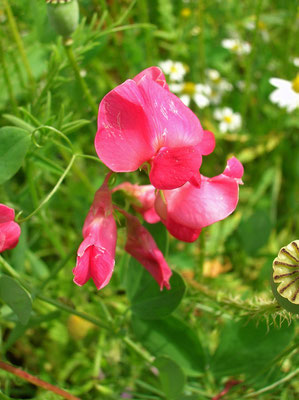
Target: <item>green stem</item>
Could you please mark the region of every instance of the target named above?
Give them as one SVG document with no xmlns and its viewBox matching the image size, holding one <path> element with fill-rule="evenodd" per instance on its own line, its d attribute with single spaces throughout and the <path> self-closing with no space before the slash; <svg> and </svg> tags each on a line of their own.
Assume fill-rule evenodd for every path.
<svg viewBox="0 0 299 400">
<path fill-rule="evenodd" d="M 297 368 L 297 369 L 289 374 L 283 378 L 277 381 L 272 384 L 261 389 L 255 392 L 245 395 L 244 398 L 248 398 L 255 397 L 261 394 L 271 390 L 284 383 L 287 382 L 297 375 L 299 372 L 299 368 Z"/>
<path fill-rule="evenodd" d="M 9 26 L 16 44 L 19 50 L 22 61 L 25 69 L 27 73 L 28 79 L 34 89 L 35 84 L 34 77 L 29 64 L 24 46 L 19 32 L 18 29 L 12 10 L 8 1 L 9 0 L 4 0 L 4 5 L 6 12 L 8 20 Z"/>
<path fill-rule="evenodd" d="M 143 349 L 134 342 L 128 337 L 124 337 L 123 340 L 128 346 L 138 354 L 146 361 L 151 364 L 153 363 L 154 359 L 154 357 L 149 354 Z"/>
<path fill-rule="evenodd" d="M 29 219 L 37 213 L 51 198 L 56 192 L 66 176 L 70 170 L 76 158 L 76 155 L 73 155 L 67 167 L 52 190 L 51 191 L 44 199 L 34 211 L 26 217 L 17 221 L 20 223 L 22 223 Z"/>
<path fill-rule="evenodd" d="M 65 42 L 64 45 L 65 50 L 69 61 L 71 66 L 72 66 L 75 76 L 84 94 L 89 105 L 93 112 L 97 115 L 98 111 L 98 108 L 96 104 L 86 83 L 80 74 L 80 70 L 72 48 L 72 44 L 68 44 L 68 42 Z"/>
<path fill-rule="evenodd" d="M 253 63 L 254 63 L 257 46 L 258 33 L 259 29 L 259 22 L 262 5 L 262 0 L 256 0 L 255 21 L 255 27 L 253 35 L 252 46 L 251 52 L 249 58 L 248 56 L 248 61 L 246 64 L 247 66 L 245 74 L 245 80 L 244 99 L 241 112 L 244 120 L 246 120 L 246 116 L 249 102 L 250 93 L 250 89 L 252 77 Z"/>
<path fill-rule="evenodd" d="M 205 60 L 204 37 L 204 2 L 200 1 L 198 7 L 198 22 L 200 29 L 200 31 L 198 37 L 198 62 L 199 62 L 198 66 L 201 82 L 204 82 Z"/>
<path fill-rule="evenodd" d="M 13 88 L 12 85 L 8 71 L 5 59 L 3 46 L 2 41 L 0 38 L 0 61 L 2 65 L 4 77 L 4 80 L 7 86 L 7 89 L 10 101 L 13 111 L 16 115 L 19 115 L 19 111 L 17 106 L 17 102 L 13 92 Z"/>
</svg>

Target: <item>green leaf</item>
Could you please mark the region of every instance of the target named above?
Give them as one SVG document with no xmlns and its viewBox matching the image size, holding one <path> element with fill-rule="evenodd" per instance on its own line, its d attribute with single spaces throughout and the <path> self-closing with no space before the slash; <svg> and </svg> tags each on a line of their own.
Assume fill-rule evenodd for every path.
<svg viewBox="0 0 299 400">
<path fill-rule="evenodd" d="M 202 373 L 205 367 L 205 356 L 202 346 L 196 333 L 185 323 L 179 319 L 173 316 L 168 317 L 164 319 L 154 320 L 143 320 L 133 316 L 132 321 L 132 327 L 137 339 L 155 356 L 168 356 L 178 364 L 189 375 L 196 376 Z"/>
<path fill-rule="evenodd" d="M 24 130 L 19 128 L 7 126 L 0 129 L 0 144 L 1 142 L 0 151 L 0 184 L 1 184 L 9 179 L 18 171 L 22 164 L 29 147 L 31 138 L 29 134 Z"/>
<path fill-rule="evenodd" d="M 290 342 L 293 338 L 294 332 L 293 325 L 289 326 L 285 321 L 280 328 L 272 326 L 269 331 L 266 321 L 259 321 L 259 323 L 243 319 L 237 322 L 228 322 L 220 332 L 220 343 L 215 353 L 212 358 L 211 367 L 214 373 L 217 377 L 238 375 L 244 373 L 247 375 L 254 375 L 271 365 L 272 360 L 279 355 Z"/>
<path fill-rule="evenodd" d="M 248 218 L 247 217 L 242 220 L 240 224 L 238 233 L 239 233 L 242 243 L 243 247 L 247 254 L 254 256 L 262 246 L 264 246 L 267 242 L 271 233 L 272 225 L 270 218 L 266 210 L 262 209 L 258 210 Z"/>
<path fill-rule="evenodd" d="M 10 277 L 3 274 L 0 278 L 0 297 L 15 313 L 23 325 L 27 324 L 29 320 L 32 308 L 31 298 L 28 293 L 20 285 L 17 281 Z"/>
<path fill-rule="evenodd" d="M 126 282 L 127 294 L 131 302 L 131 309 L 137 316 L 143 319 L 154 319 L 166 317 L 176 309 L 180 303 L 185 293 L 185 283 L 179 274 L 174 271 L 170 280 L 171 290 L 164 289 L 161 291 L 157 283 L 145 268 L 144 268 L 133 258 L 131 258 L 128 266 Z"/>
<path fill-rule="evenodd" d="M 180 366 L 168 357 L 164 356 L 160 356 L 162 357 L 157 357 L 153 365 L 158 368 L 159 372 L 159 378 L 161 382 L 163 392 L 165 393 L 167 399 L 171 400 L 174 399 L 181 399 L 181 394 L 183 390 L 185 383 L 186 378 L 183 371 Z"/>
</svg>

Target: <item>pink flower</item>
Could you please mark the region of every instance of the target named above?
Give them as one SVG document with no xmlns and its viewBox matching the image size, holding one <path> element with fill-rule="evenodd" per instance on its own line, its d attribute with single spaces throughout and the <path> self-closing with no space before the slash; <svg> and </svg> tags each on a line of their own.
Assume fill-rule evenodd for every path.
<svg viewBox="0 0 299 400">
<path fill-rule="evenodd" d="M 155 223 L 161 220 L 156 212 L 154 207 L 155 199 L 155 188 L 151 185 L 142 185 L 140 186 L 136 184 L 132 184 L 129 182 L 125 182 L 113 188 L 113 192 L 120 190 L 124 191 L 131 201 L 132 207 L 138 212 L 142 215 L 146 222 L 151 223 Z"/>
<path fill-rule="evenodd" d="M 169 91 L 164 75 L 158 67 L 151 67 L 138 74 L 133 80 L 129 79 L 108 93 L 100 103 L 98 118 L 98 129 L 95 139 L 95 148 L 100 159 L 111 169 L 116 172 L 127 172 L 134 171 L 147 162 L 150 166 L 150 180 L 153 186 L 159 189 L 172 189 L 180 187 L 197 174 L 202 161 L 202 155 L 206 155 L 213 151 L 215 144 L 213 133 L 204 130 L 195 114 L 183 104 L 181 100 Z"/>
<path fill-rule="evenodd" d="M 243 169 L 243 165 L 234 157 L 229 159 L 226 167 L 223 173 L 213 178 L 208 178 L 202 175 L 200 181 L 200 186 L 197 187 L 188 182 L 180 188 L 169 191 L 163 191 L 164 200 L 159 193 L 155 203 L 156 210 L 162 221 L 170 233 L 175 237 L 180 240 L 188 242 L 192 242 L 198 238 L 202 228 L 212 224 L 225 218 L 235 210 L 238 202 L 238 185 L 242 183 Z"/>
<path fill-rule="evenodd" d="M 96 193 L 92 205 L 86 218 L 83 228 L 83 235 L 84 239 L 79 248 L 77 254 L 77 259 L 76 266 L 73 270 L 75 283 L 80 286 L 84 285 L 90 278 L 92 278 L 98 290 L 102 288 L 108 284 L 114 269 L 115 259 L 115 253 L 117 233 L 116 224 L 113 215 L 113 211 L 111 197 L 111 192 L 108 187 L 108 180 L 111 174 L 108 174 L 103 184 Z"/>
<path fill-rule="evenodd" d="M 157 282 L 162 290 L 164 286 L 168 289 L 170 289 L 169 280 L 172 274 L 172 272 L 167 263 L 162 253 L 157 246 L 153 238 L 146 228 L 142 226 L 137 217 L 131 215 L 122 210 L 118 210 L 124 214 L 127 220 L 127 241 L 125 246 L 125 250 L 145 267 Z"/>
<path fill-rule="evenodd" d="M 15 213 L 13 209 L 3 204 L 0 204 L 0 253 L 8 249 L 14 248 L 18 243 L 19 237 L 21 233 L 20 226 L 14 221 Z"/>
</svg>

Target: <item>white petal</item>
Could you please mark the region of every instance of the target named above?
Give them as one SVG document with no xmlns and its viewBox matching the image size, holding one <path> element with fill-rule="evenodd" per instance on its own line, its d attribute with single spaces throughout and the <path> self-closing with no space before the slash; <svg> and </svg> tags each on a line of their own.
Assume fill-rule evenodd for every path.
<svg viewBox="0 0 299 400">
<path fill-rule="evenodd" d="M 201 94 L 196 93 L 193 98 L 195 102 L 199 108 L 203 108 L 209 105 L 210 104 L 209 99 L 205 96 Z"/>
<path fill-rule="evenodd" d="M 291 82 L 283 79 L 277 78 L 270 78 L 269 83 L 270 81 L 270 84 L 278 88 L 281 88 L 290 89 L 292 86 Z"/>
<path fill-rule="evenodd" d="M 180 96 L 181 101 L 187 106 L 189 106 L 190 102 L 190 96 L 188 95 L 184 95 Z"/>
<path fill-rule="evenodd" d="M 228 129 L 228 125 L 227 123 L 222 121 L 219 125 L 219 129 L 222 133 L 226 133 Z"/>
</svg>

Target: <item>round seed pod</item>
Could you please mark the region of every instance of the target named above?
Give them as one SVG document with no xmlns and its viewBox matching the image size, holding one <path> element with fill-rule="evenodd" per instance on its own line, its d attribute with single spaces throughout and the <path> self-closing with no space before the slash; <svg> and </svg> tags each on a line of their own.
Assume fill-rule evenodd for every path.
<svg viewBox="0 0 299 400">
<path fill-rule="evenodd" d="M 65 38 L 69 38 L 72 33 L 74 32 L 78 25 L 79 21 L 79 8 L 77 0 L 46 0 L 47 5 L 48 17 L 51 24 L 57 33 Z"/>
<path fill-rule="evenodd" d="M 279 304 L 288 311 L 299 315 L 299 240 L 295 240 L 280 250 L 278 255 L 273 262 L 273 270 L 271 276 L 271 285 L 274 296 Z"/>
</svg>

